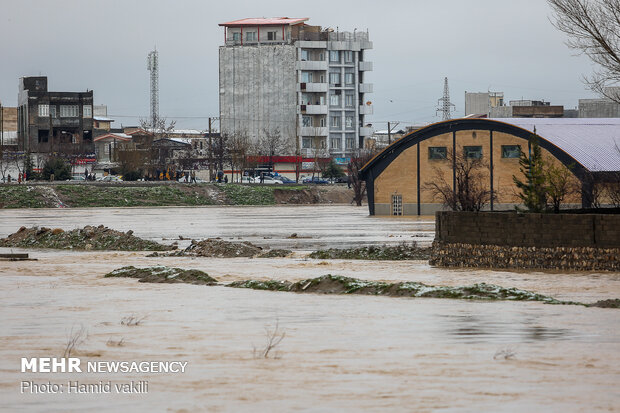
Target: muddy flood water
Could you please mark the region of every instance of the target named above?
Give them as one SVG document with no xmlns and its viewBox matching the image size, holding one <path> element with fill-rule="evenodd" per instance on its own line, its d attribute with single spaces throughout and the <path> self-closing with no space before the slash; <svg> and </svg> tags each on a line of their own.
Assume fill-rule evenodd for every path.
<svg viewBox="0 0 620 413">
<path fill-rule="evenodd" d="M 415 241 L 424 246 L 433 241 L 434 217 L 403 219 L 367 217 L 367 209 L 348 206 L 277 206 L 257 207 L 49 209 L 0 210 L 0 238 L 14 232 L 22 225 L 69 229 L 102 224 L 117 230 L 133 230 L 136 236 L 183 247 L 193 238 L 217 237 L 294 250 L 292 258 L 244 258 L 146 257 L 147 252 L 113 252 L 0 249 L 0 253 L 27 252 L 37 261 L 0 262 L 0 411 L 150 411 L 188 412 L 209 411 L 258 412 L 303 411 L 502 412 L 541 411 L 566 412 L 619 411 L 620 405 L 620 314 L 619 310 L 526 302 L 304 294 L 237 289 L 220 286 L 140 283 L 133 279 L 103 278 L 104 274 L 125 265 L 143 266 L 162 265 L 203 270 L 223 283 L 248 279 L 300 280 L 330 273 L 376 281 L 417 281 L 434 285 L 458 286 L 482 282 L 524 289 L 561 299 L 588 303 L 609 298 L 620 298 L 620 273 L 577 273 L 505 271 L 432 268 L 424 261 L 403 262 L 306 259 L 307 252 L 320 248 L 391 244 Z M 78 337 L 71 357 L 81 358 L 82 373 L 21 373 L 21 357 L 62 357 L 72 338 Z M 184 372 L 86 372 L 86 363 L 95 361 L 162 362 L 187 362 Z M 69 393 L 70 383 L 112 385 L 111 392 Z M 276 324 L 281 340 L 266 358 L 258 358 Z M 114 385 L 134 382 L 130 393 L 115 391 Z M 55 384 L 63 385 L 62 394 L 40 390 Z"/>
</svg>

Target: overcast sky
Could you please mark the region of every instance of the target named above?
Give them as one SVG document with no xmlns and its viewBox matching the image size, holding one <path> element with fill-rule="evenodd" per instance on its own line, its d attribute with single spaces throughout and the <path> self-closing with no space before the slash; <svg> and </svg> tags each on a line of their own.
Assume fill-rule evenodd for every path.
<svg viewBox="0 0 620 413">
<path fill-rule="evenodd" d="M 594 96 L 582 84 L 581 75 L 591 73 L 592 67 L 587 57 L 577 56 L 564 45 L 565 37 L 549 23 L 550 11 L 545 0 L 460 0 L 308 1 L 272 0 L 258 1 L 156 0 L 0 0 L 0 101 L 6 106 L 17 106 L 18 77 L 46 75 L 50 91 L 73 91 L 94 90 L 95 103 L 108 105 L 108 115 L 116 120 L 114 127 L 136 125 L 139 117 L 149 117 L 149 73 L 146 68 L 146 55 L 156 45 L 160 63 L 160 115 L 177 120 L 177 128 L 207 129 L 207 116 L 218 116 L 218 48 L 223 42 L 223 29 L 218 23 L 249 17 L 310 17 L 309 24 L 338 28 L 342 31 L 368 30 L 375 47 L 365 55 L 374 62 L 374 70 L 365 80 L 374 84 L 374 93 L 368 95 L 374 106 L 374 115 L 368 119 L 378 129 L 385 129 L 386 121 L 399 121 L 407 124 L 438 121 L 437 100 L 442 96 L 444 76 L 449 78 L 451 100 L 456 106 L 455 116 L 463 116 L 465 91 L 504 91 L 506 99 L 542 99 L 570 108 L 577 107 L 578 99 Z"/>
</svg>

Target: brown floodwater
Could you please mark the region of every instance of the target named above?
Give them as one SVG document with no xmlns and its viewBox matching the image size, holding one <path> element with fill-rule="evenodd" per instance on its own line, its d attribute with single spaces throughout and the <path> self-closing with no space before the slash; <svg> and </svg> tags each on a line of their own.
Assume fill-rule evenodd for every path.
<svg viewBox="0 0 620 413">
<path fill-rule="evenodd" d="M 103 274 L 126 265 L 162 265 L 201 269 L 223 282 L 252 278 L 297 280 L 331 273 L 371 280 L 417 281 L 435 285 L 463 285 L 482 282 L 520 288 L 566 300 L 588 302 L 620 297 L 620 273 L 575 273 L 432 268 L 424 261 L 399 262 L 307 259 L 304 252 L 316 248 L 387 244 L 416 241 L 424 245 L 433 241 L 433 217 L 403 219 L 367 217 L 366 209 L 347 206 L 281 206 L 273 207 L 250 207 L 0 210 L 0 236 L 6 236 L 25 224 L 69 229 L 101 224 L 149 239 L 172 242 L 180 236 L 187 238 L 217 237 L 248 240 L 264 246 L 294 249 L 294 257 L 276 259 L 160 257 L 148 258 L 144 252 L 93 252 L 26 250 L 38 261 L 0 262 L 1 333 L 0 338 L 0 411 L 311 411 L 502 411 L 615 411 L 620 402 L 620 311 L 611 309 L 548 305 L 536 302 L 490 302 L 442 299 L 300 294 L 178 284 L 145 284 L 132 279 L 105 279 Z M 71 334 L 82 327 L 88 334 L 73 353 L 83 361 L 187 361 L 186 373 L 20 373 L 21 357 L 61 357 Z M 20 382 L 32 380 L 36 383 L 83 383 L 148 381 L 148 393 L 118 394 L 21 394 Z M 267 331 L 277 325 L 286 335 L 267 360 L 253 356 L 265 347 Z M 143 321 L 134 327 L 123 323 L 129 316 Z M 20 252 L 25 250 L 4 248 L 0 252 Z"/>
</svg>

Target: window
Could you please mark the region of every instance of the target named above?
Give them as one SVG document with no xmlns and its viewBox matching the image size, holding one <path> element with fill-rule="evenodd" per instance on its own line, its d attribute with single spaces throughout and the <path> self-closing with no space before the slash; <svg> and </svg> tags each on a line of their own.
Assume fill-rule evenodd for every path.
<svg viewBox="0 0 620 413">
<path fill-rule="evenodd" d="M 277 39 L 277 32 L 275 31 L 268 31 L 267 34 L 267 40 L 273 41 Z M 302 52 L 302 61 L 303 59 L 303 50 Z M 306 52 L 307 54 L 307 51 Z"/>
<path fill-rule="evenodd" d="M 49 105 L 47 104 L 39 104 L 38 107 L 38 116 L 41 117 L 48 117 L 49 115 Z"/>
<path fill-rule="evenodd" d="M 354 105 L 354 95 L 351 93 L 347 93 L 345 96 L 345 106 L 349 107 L 353 107 Z"/>
<path fill-rule="evenodd" d="M 246 32 L 246 41 L 251 42 L 255 42 L 257 38 L 256 36 L 256 32 L 252 32 L 254 31 L 250 32 Z"/>
<path fill-rule="evenodd" d="M 331 148 L 336 149 L 340 149 L 341 145 L 341 139 L 339 138 L 330 138 Z"/>
<path fill-rule="evenodd" d="M 347 134 L 346 137 L 345 141 L 346 145 L 346 149 L 353 149 L 355 146 L 355 139 L 353 135 L 351 134 Z"/>
<path fill-rule="evenodd" d="M 56 105 L 50 105 L 49 110 L 52 117 L 53 118 L 57 118 L 57 114 Z"/>
<path fill-rule="evenodd" d="M 354 74 L 352 73 L 345 73 L 345 83 L 348 85 L 354 84 Z"/>
<path fill-rule="evenodd" d="M 78 105 L 61 105 L 60 108 L 60 116 L 63 117 L 78 117 L 79 115 L 79 109 Z"/>
<path fill-rule="evenodd" d="M 354 126 L 354 117 L 352 116 L 346 116 L 345 119 L 345 127 L 348 129 L 352 129 Z"/>
<path fill-rule="evenodd" d="M 464 146 L 464 154 L 465 158 L 470 159 L 481 159 L 482 157 L 482 146 Z"/>
<path fill-rule="evenodd" d="M 397 216 L 401 216 L 402 214 L 402 195 L 392 195 L 392 215 Z"/>
<path fill-rule="evenodd" d="M 240 42 L 241 38 L 241 33 L 239 32 L 233 32 L 233 41 L 236 42 Z"/>
<path fill-rule="evenodd" d="M 336 128 L 340 128 L 341 126 L 341 120 L 340 116 L 331 116 L 331 120 L 330 123 L 331 127 Z"/>
<path fill-rule="evenodd" d="M 301 60 L 304 61 L 308 61 L 309 59 L 309 54 L 308 50 L 302 49 L 301 52 Z"/>
<path fill-rule="evenodd" d="M 337 107 L 341 106 L 340 101 L 340 95 L 336 94 L 332 94 L 331 96 L 330 94 L 330 106 L 337 106 Z"/>
<path fill-rule="evenodd" d="M 333 85 L 338 85 L 341 83 L 340 78 L 340 73 L 336 72 L 331 72 L 329 75 L 330 84 Z"/>
<path fill-rule="evenodd" d="M 92 106 L 90 105 L 83 105 L 83 118 L 92 118 Z"/>
<path fill-rule="evenodd" d="M 302 138 L 302 148 L 307 149 L 311 149 L 312 147 L 312 138 L 307 137 L 303 137 L 305 138 Z"/>
<path fill-rule="evenodd" d="M 340 62 L 340 55 L 339 51 L 330 51 L 329 54 L 329 58 L 330 62 Z"/>
<path fill-rule="evenodd" d="M 434 160 L 442 159 L 446 159 L 447 157 L 447 148 L 445 147 L 429 147 L 429 159 Z"/>
<path fill-rule="evenodd" d="M 303 116 L 302 121 L 303 128 L 304 127 L 311 127 L 312 125 L 312 117 L 310 116 Z"/>
<path fill-rule="evenodd" d="M 312 72 L 302 71 L 301 82 L 304 83 L 312 83 L 313 81 L 313 74 Z"/>
<path fill-rule="evenodd" d="M 346 63 L 350 63 L 353 62 L 353 52 L 351 51 L 345 51 L 344 54 L 344 58 Z"/>
<path fill-rule="evenodd" d="M 521 149 L 520 145 L 503 145 L 501 146 L 502 152 L 502 158 L 519 158 L 520 156 Z"/>
<path fill-rule="evenodd" d="M 321 117 L 319 122 L 319 126 L 321 127 L 325 127 L 326 119 L 323 117 Z"/>
</svg>

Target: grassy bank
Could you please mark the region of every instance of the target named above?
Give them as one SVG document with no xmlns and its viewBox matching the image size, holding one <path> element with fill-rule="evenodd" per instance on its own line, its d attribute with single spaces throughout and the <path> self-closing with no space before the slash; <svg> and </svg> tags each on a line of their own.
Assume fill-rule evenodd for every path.
<svg viewBox="0 0 620 413">
<path fill-rule="evenodd" d="M 288 198 L 295 200 L 301 192 L 313 191 L 304 186 L 270 186 L 227 184 L 223 185 L 213 184 L 190 185 L 186 184 L 111 184 L 106 185 L 96 184 L 78 184 L 60 183 L 56 185 L 0 185 L 0 208 L 38 208 L 71 207 L 124 207 L 177 206 L 232 205 L 273 205 L 284 199 L 285 203 L 305 203 L 307 202 L 285 202 Z M 274 191 L 278 194 L 276 198 Z"/>
</svg>

